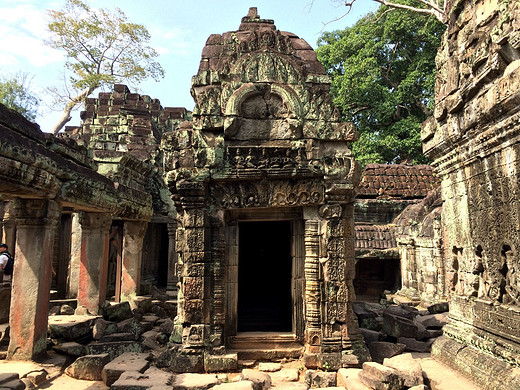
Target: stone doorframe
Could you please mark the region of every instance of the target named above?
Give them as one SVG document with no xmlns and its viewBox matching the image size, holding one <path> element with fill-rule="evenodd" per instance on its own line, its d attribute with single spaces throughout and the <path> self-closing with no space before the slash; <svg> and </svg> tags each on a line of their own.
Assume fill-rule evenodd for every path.
<svg viewBox="0 0 520 390">
<path fill-rule="evenodd" d="M 225 230 L 226 238 L 226 250 L 225 254 L 226 262 L 226 318 L 225 333 L 227 338 L 237 335 L 238 318 L 237 314 L 238 298 L 239 231 L 238 224 L 242 222 L 287 221 L 291 222 L 291 256 L 292 260 L 291 283 L 293 313 L 292 314 L 292 332 L 297 340 L 303 344 L 304 338 L 304 296 L 305 284 L 304 271 L 305 259 L 304 236 L 304 223 L 302 209 L 298 208 L 289 208 L 237 210 L 227 210 Z"/>
</svg>

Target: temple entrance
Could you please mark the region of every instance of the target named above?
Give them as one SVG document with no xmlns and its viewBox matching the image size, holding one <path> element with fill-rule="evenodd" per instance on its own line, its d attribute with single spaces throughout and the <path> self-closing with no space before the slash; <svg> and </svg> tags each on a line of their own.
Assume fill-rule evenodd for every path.
<svg viewBox="0 0 520 390">
<path fill-rule="evenodd" d="M 239 229 L 238 294 L 237 317 L 237 332 L 293 332 L 292 271 L 291 240 L 291 221 L 262 221 L 260 222 L 239 222 Z"/>
</svg>

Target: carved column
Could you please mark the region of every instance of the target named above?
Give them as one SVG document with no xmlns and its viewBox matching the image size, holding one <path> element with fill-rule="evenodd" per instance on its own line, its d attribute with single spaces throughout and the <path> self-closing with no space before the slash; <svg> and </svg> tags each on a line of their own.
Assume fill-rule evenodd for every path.
<svg viewBox="0 0 520 390">
<path fill-rule="evenodd" d="M 177 295 L 178 285 L 178 278 L 176 274 L 177 256 L 175 249 L 175 236 L 178 222 L 174 221 L 167 224 L 168 234 L 168 259 L 167 290 L 167 294 L 174 296 Z"/>
<path fill-rule="evenodd" d="M 125 221 L 124 224 L 122 259 L 121 282 L 121 301 L 128 301 L 136 297 L 139 292 L 143 241 L 148 223 L 141 221 Z"/>
<path fill-rule="evenodd" d="M 8 352 L 8 359 L 32 360 L 44 354 L 47 347 L 47 327 L 54 239 L 60 215 L 60 207 L 55 201 L 41 200 L 29 200 L 15 199 L 13 203 L 16 216 L 17 233 L 16 248 L 16 261 L 13 274 L 10 325 L 10 341 Z"/>
<path fill-rule="evenodd" d="M 81 241 L 78 294 L 77 298 L 78 302 L 78 306 L 85 306 L 91 314 L 97 314 L 100 306 L 106 298 L 107 276 L 109 241 L 109 231 L 111 224 L 111 217 L 109 214 L 80 212 L 78 220 L 81 230 Z"/>
<path fill-rule="evenodd" d="M 13 255 L 15 255 L 16 229 L 15 215 L 12 201 L 4 201 L 3 204 L 2 230 L 2 234 L 0 238 L 1 242 L 8 244 L 9 252 Z"/>
</svg>

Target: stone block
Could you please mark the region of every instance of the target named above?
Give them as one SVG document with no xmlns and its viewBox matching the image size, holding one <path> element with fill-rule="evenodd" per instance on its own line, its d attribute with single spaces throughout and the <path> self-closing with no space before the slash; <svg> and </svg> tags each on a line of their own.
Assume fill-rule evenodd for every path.
<svg viewBox="0 0 520 390">
<path fill-rule="evenodd" d="M 271 387 L 272 381 L 270 375 L 266 373 L 251 369 L 245 369 L 241 371 L 240 380 L 245 381 L 249 381 L 253 382 L 254 386 L 254 390 L 266 390 Z"/>
<path fill-rule="evenodd" d="M 134 317 L 118 322 L 117 325 L 118 332 L 125 333 L 131 333 L 133 336 L 133 340 L 139 340 L 140 337 L 143 332 L 143 329 L 141 324 L 139 320 L 138 320 Z"/>
<path fill-rule="evenodd" d="M 318 388 L 336 386 L 337 382 L 337 376 L 336 372 L 326 372 L 311 370 L 307 370 L 305 374 L 304 382 L 312 388 Z"/>
<path fill-rule="evenodd" d="M 299 379 L 299 371 L 300 370 L 296 369 L 285 368 L 275 372 L 272 372 L 268 375 L 270 375 L 273 383 L 276 384 L 282 382 L 297 382 Z"/>
<path fill-rule="evenodd" d="M 50 338 L 57 339 L 61 339 L 69 341 L 76 341 L 92 337 L 92 326 L 97 317 L 91 316 L 65 315 L 61 315 L 59 316 L 53 316 L 48 318 L 48 333 Z"/>
<path fill-rule="evenodd" d="M 114 359 L 118 356 L 126 352 L 135 352 L 142 353 L 142 347 L 141 343 L 134 341 L 118 341 L 116 342 L 94 342 L 87 344 L 86 349 L 88 354 L 97 354 L 108 353 L 110 357 L 110 361 Z"/>
<path fill-rule="evenodd" d="M 254 386 L 253 382 L 249 381 L 239 381 L 237 382 L 229 383 L 225 383 L 218 385 L 215 386 L 211 389 L 216 390 L 254 390 Z"/>
<path fill-rule="evenodd" d="M 133 313 L 130 306 L 130 302 L 122 302 L 117 304 L 109 305 L 103 308 L 103 317 L 108 321 L 119 322 L 133 317 Z"/>
<path fill-rule="evenodd" d="M 95 322 L 92 331 L 93 338 L 97 340 L 101 339 L 103 336 L 111 334 L 117 332 L 117 324 L 114 322 L 107 321 L 102 318 L 98 318 Z"/>
<path fill-rule="evenodd" d="M 431 349 L 431 344 L 432 346 L 434 340 L 422 341 L 417 340 L 412 338 L 400 337 L 398 340 L 398 342 L 405 345 L 406 347 L 405 351 L 414 352 L 429 352 Z"/>
<path fill-rule="evenodd" d="M 391 358 L 387 358 L 383 360 L 383 365 L 387 367 L 393 368 L 401 378 L 403 378 L 405 386 L 410 387 L 419 385 L 423 384 L 423 373 L 422 368 L 419 362 L 413 358 L 411 354 L 407 353 L 408 354 L 402 354 Z"/>
<path fill-rule="evenodd" d="M 377 362 L 382 364 L 385 358 L 390 358 L 394 356 L 398 355 L 405 351 L 406 345 L 400 343 L 378 342 L 374 342 L 369 344 L 369 350 L 373 361 Z"/>
<path fill-rule="evenodd" d="M 363 337 L 367 345 L 373 342 L 379 341 L 383 341 L 385 337 L 383 333 L 381 332 L 368 329 L 364 328 L 359 328 L 359 330 Z"/>
<path fill-rule="evenodd" d="M 120 377 L 123 372 L 128 371 L 133 371 L 143 373 L 149 368 L 150 364 L 149 360 L 150 356 L 148 353 L 138 353 L 128 352 L 122 354 L 104 366 L 102 373 L 102 379 L 106 386 L 111 386 Z"/>
<path fill-rule="evenodd" d="M 101 354 L 97 354 L 87 355 L 80 357 L 65 370 L 66 373 L 73 378 L 82 380 L 99 381 L 102 379 L 102 370 L 105 365 L 111 360 L 109 354 L 105 353 Z"/>
<path fill-rule="evenodd" d="M 348 378 L 357 378 L 358 374 L 363 370 L 359 368 L 342 368 L 337 371 L 337 385 L 346 387 L 346 382 Z"/>
<path fill-rule="evenodd" d="M 427 329 L 437 330 L 442 329 L 443 326 L 447 324 L 448 320 L 448 313 L 446 312 L 444 313 L 440 313 L 422 316 L 417 318 L 415 321 L 423 326 Z"/>
<path fill-rule="evenodd" d="M 33 386 L 38 386 L 47 380 L 47 378 L 48 372 L 43 369 L 40 370 L 31 372 L 26 375 L 27 379 L 31 382 Z"/>
<path fill-rule="evenodd" d="M 75 357 L 79 357 L 85 355 L 85 346 L 76 342 L 67 342 L 59 344 L 53 346 L 53 350 L 59 353 L 70 356 Z"/>
<path fill-rule="evenodd" d="M 238 368 L 238 357 L 236 353 L 230 353 L 232 354 L 218 355 L 214 355 L 206 354 L 204 357 L 204 370 L 207 372 L 224 372 L 233 371 Z"/>
<path fill-rule="evenodd" d="M 103 342 L 109 342 L 128 341 L 135 341 L 136 339 L 134 334 L 133 333 L 125 332 L 117 332 L 107 335 L 104 336 L 98 341 Z"/>
<path fill-rule="evenodd" d="M 258 370 L 260 371 L 267 372 L 273 372 L 280 371 L 282 367 L 281 363 L 264 362 L 260 362 L 258 366 Z"/>
<path fill-rule="evenodd" d="M 428 306 L 427 309 L 431 314 L 435 314 L 439 313 L 448 312 L 449 310 L 449 303 L 447 302 L 439 302 Z"/>
<path fill-rule="evenodd" d="M 358 375 L 358 377 L 362 383 L 371 388 L 377 390 L 401 390 L 403 387 L 403 379 L 399 377 L 394 369 L 387 367 L 375 362 L 367 362 L 363 364 L 363 370 Z"/>
<path fill-rule="evenodd" d="M 129 371 L 122 373 L 118 380 L 111 385 L 110 390 L 143 390 L 147 389 L 160 390 L 172 390 L 173 374 L 161 370 L 154 367 L 151 367 L 143 373 Z"/>
<path fill-rule="evenodd" d="M 220 383 L 216 375 L 208 374 L 185 373 L 183 374 L 179 374 L 174 377 L 173 384 L 173 388 L 179 390 L 203 390 L 212 388 Z"/>
<path fill-rule="evenodd" d="M 416 338 L 418 333 L 418 327 L 416 323 L 412 320 L 408 318 L 397 316 L 390 313 L 385 312 L 383 318 L 384 318 L 383 327 L 383 332 L 390 336 L 397 338 L 401 337 L 405 337 Z"/>
<path fill-rule="evenodd" d="M 173 348 L 165 351 L 158 356 L 156 363 L 157 367 L 165 368 L 175 373 L 179 373 L 202 372 L 204 369 L 204 360 L 202 355 L 196 354 L 190 355 L 179 352 L 177 349 Z"/>
</svg>

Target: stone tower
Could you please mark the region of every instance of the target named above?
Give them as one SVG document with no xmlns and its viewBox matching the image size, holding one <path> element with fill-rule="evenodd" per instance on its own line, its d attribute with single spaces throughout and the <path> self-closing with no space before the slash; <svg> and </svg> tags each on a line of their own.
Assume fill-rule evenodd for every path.
<svg viewBox="0 0 520 390">
<path fill-rule="evenodd" d="M 221 370 L 236 364 L 236 356 L 293 357 L 303 355 L 306 366 L 336 368 L 360 365 L 368 356 L 351 307 L 353 299 L 354 253 L 353 196 L 359 177 L 359 168 L 351 154 L 349 143 L 356 140 L 356 130 L 352 123 L 342 123 L 329 95 L 330 81 L 311 47 L 296 35 L 277 30 L 272 20 L 261 19 L 252 7 L 237 31 L 211 35 L 203 50 L 199 71 L 193 78 L 191 92 L 196 102 L 192 122 L 184 122 L 178 130 L 163 134 L 162 145 L 165 155 L 165 176 L 177 209 L 178 223 L 176 238 L 178 258 L 177 273 L 180 281 L 179 310 L 172 339 L 178 345 L 162 355 L 161 364 L 178 371 Z"/>
</svg>

